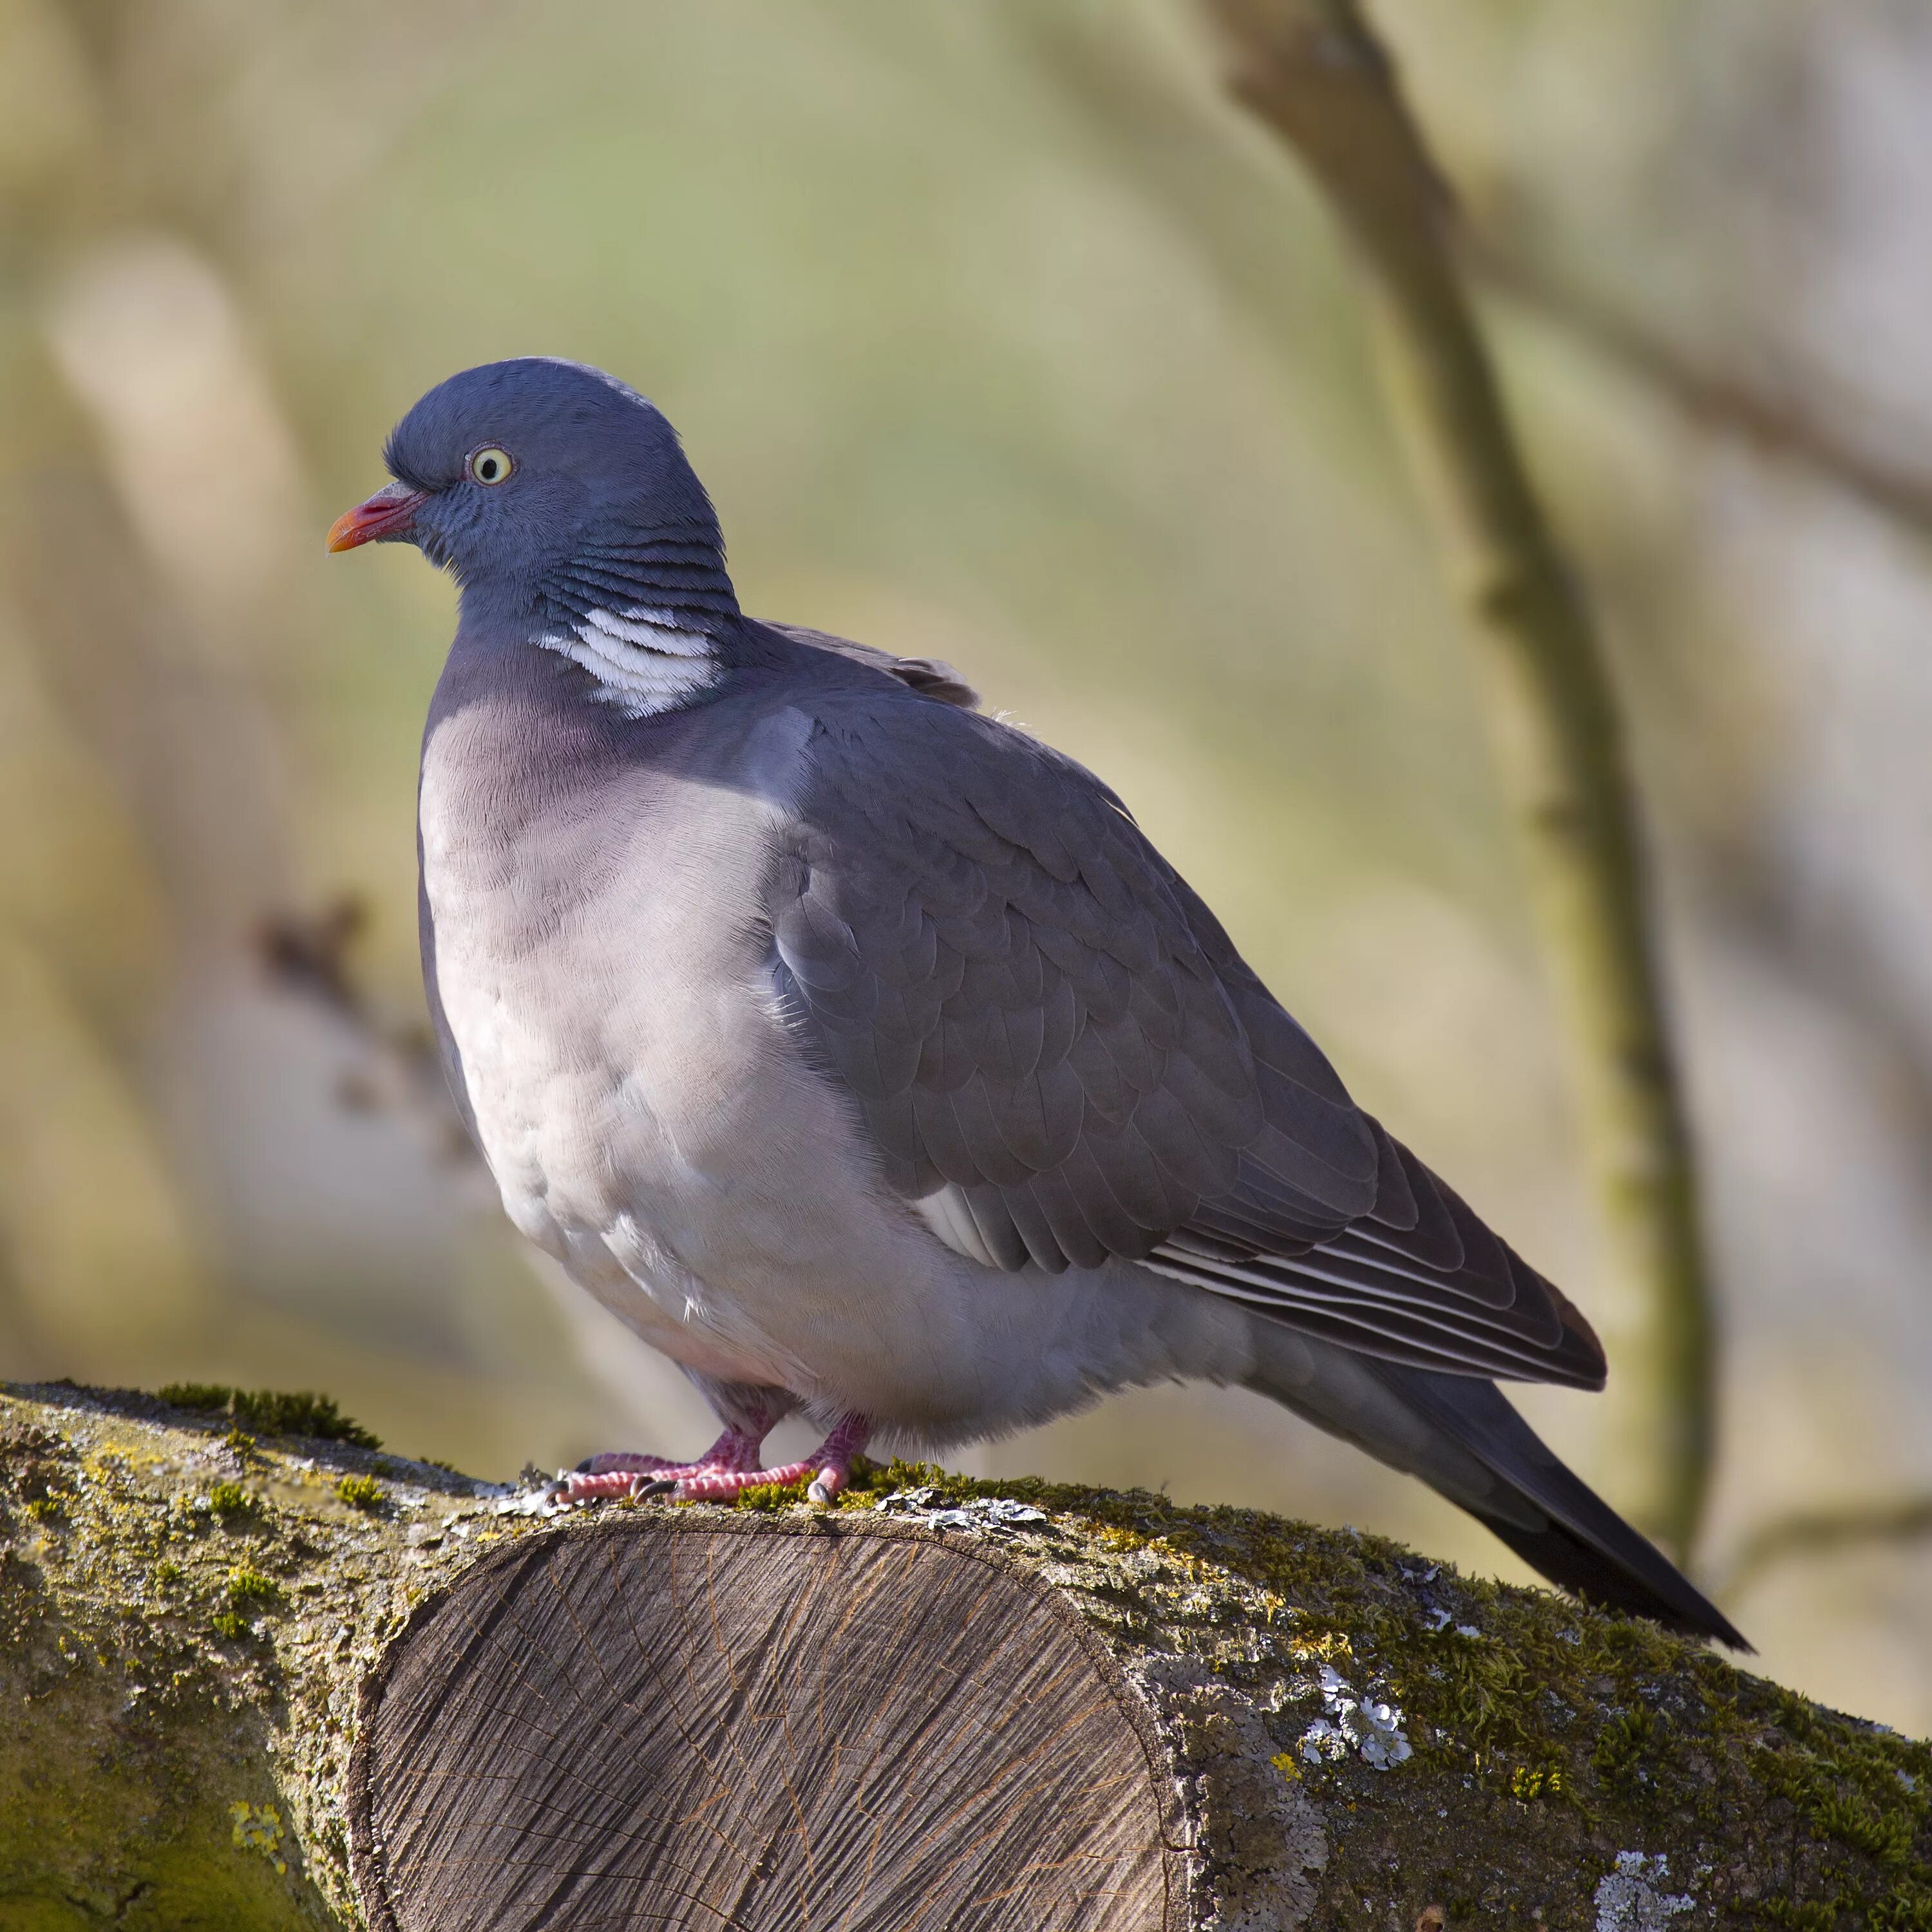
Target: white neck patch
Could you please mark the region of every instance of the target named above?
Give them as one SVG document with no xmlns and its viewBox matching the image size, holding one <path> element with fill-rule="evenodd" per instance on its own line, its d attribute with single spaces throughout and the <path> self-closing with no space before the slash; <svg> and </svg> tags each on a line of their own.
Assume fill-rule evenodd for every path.
<svg viewBox="0 0 1932 1932">
<path fill-rule="evenodd" d="M 711 638 L 679 625 L 674 612 L 646 607 L 632 607 L 618 612 L 592 608 L 572 621 L 568 629 L 544 634 L 534 641 L 568 657 L 589 671 L 596 682 L 596 696 L 634 718 L 652 716 L 674 708 L 715 682 L 720 674 Z"/>
</svg>

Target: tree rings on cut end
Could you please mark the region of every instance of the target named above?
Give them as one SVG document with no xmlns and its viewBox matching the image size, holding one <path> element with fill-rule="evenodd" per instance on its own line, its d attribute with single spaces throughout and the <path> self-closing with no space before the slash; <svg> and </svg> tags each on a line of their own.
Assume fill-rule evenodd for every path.
<svg viewBox="0 0 1932 1932">
<path fill-rule="evenodd" d="M 530 1538 L 477 1565 L 419 1608 L 364 1688 L 350 1796 L 355 1872 L 372 1925 L 388 1932 L 661 1928 L 725 1932 L 1160 1932 L 1181 1924 L 1184 1877 L 1173 1781 L 1138 1702 L 1072 1611 L 1005 1559 L 896 1524 L 704 1518 L 641 1512 Z"/>
</svg>

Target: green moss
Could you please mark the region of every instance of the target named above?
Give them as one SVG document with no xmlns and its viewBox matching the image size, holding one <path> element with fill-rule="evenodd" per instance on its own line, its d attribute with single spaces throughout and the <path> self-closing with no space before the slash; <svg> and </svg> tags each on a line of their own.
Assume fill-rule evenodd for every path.
<svg viewBox="0 0 1932 1932">
<path fill-rule="evenodd" d="M 242 1390 L 228 1385 L 187 1383 L 167 1385 L 159 1391 L 160 1399 L 181 1408 L 227 1414 L 238 1427 L 268 1436 L 298 1436 L 340 1442 L 372 1450 L 380 1448 L 380 1438 L 351 1419 L 342 1415 L 332 1398 L 310 1391 Z"/>
<path fill-rule="evenodd" d="M 1922 1885 L 1909 1889 L 1902 1888 L 1870 1906 L 1866 1915 L 1868 1925 L 1874 1932 L 1932 1932 L 1932 1892 Z"/>
<path fill-rule="evenodd" d="M 223 1634 L 234 1639 L 246 1633 L 251 1618 L 282 1606 L 284 1598 L 280 1587 L 272 1579 L 245 1562 L 230 1570 L 222 1587 L 222 1604 L 212 1618 L 214 1627 Z"/>
<path fill-rule="evenodd" d="M 801 1478 L 796 1484 L 758 1485 L 740 1491 L 733 1504 L 739 1510 L 755 1513 L 770 1513 L 793 1506 L 803 1500 L 809 1478 Z"/>
<path fill-rule="evenodd" d="M 250 1634 L 254 1618 L 283 1606 L 284 1598 L 280 1585 L 246 1562 L 231 1569 L 222 1584 L 220 1604 L 210 1617 L 211 1626 L 221 1636 L 236 1641 Z"/>
<path fill-rule="evenodd" d="M 1556 1799 L 1567 1794 L 1568 1785 L 1564 1769 L 1560 1762 L 1547 1762 L 1544 1764 L 1519 1766 L 1510 1773 L 1509 1786 L 1511 1796 L 1520 1802 Z"/>
<path fill-rule="evenodd" d="M 1837 1899 L 1827 1901 L 1813 1900 L 1802 1904 L 1778 1898 L 1766 1903 L 1760 1908 L 1764 1917 L 1774 1924 L 1790 1929 L 1790 1932 L 1834 1932 L 1843 1922 L 1844 1909 L 1842 1901 Z"/>
<path fill-rule="evenodd" d="M 212 1485 L 208 1493 L 210 1508 L 218 1516 L 226 1519 L 251 1512 L 256 1506 L 256 1498 L 241 1484 L 231 1480 L 223 1480 Z"/>
<path fill-rule="evenodd" d="M 386 1492 L 376 1479 L 367 1475 L 344 1474 L 334 1486 L 334 1492 L 339 1499 L 358 1509 L 373 1511 L 380 1509 L 385 1500 Z"/>
<path fill-rule="evenodd" d="M 235 1567 L 229 1574 L 225 1586 L 229 1602 L 235 1607 L 269 1607 L 279 1604 L 283 1594 L 279 1584 L 246 1562 Z"/>
<path fill-rule="evenodd" d="M 245 1419 L 212 1412 L 214 1428 L 184 1433 L 146 1396 L 92 1391 L 73 1405 L 0 1391 L 0 1515 L 12 1517 L 11 1550 L 0 1543 L 0 1928 L 118 1925 L 133 1932 L 260 1932 L 347 1924 L 346 1847 L 329 1815 L 316 1816 L 309 1765 L 335 1762 L 345 1744 L 334 1726 L 314 1723 L 314 1693 L 338 1656 L 341 1618 L 366 1646 L 398 1599 L 360 1598 L 349 1576 L 400 1570 L 398 1532 L 385 1516 L 341 1510 L 328 1495 L 341 1464 L 320 1480 L 304 1450 L 284 1453 L 267 1437 L 247 1446 L 248 1474 L 232 1486 L 254 1503 L 245 1546 L 212 1530 L 217 1520 L 205 1454 L 214 1439 Z M 232 1806 L 246 1802 L 254 1836 L 236 1844 Z M 24 1509 L 37 1498 L 50 1504 L 44 1527 Z M 284 1834 L 270 1856 L 274 1820 Z"/>
<path fill-rule="evenodd" d="M 236 1789 L 233 1738 L 184 1726 L 176 1742 L 160 1750 L 116 1742 L 91 1682 L 67 1684 L 8 1723 L 16 1749 L 31 1754 L 33 1775 L 18 1780 L 0 1772 L 0 1925 L 26 1932 L 76 1932 L 111 1924 L 122 1932 L 313 1932 L 338 1925 L 298 1870 L 292 1870 L 285 1844 L 273 1856 L 234 1844 L 231 1793 Z M 246 1783 L 260 1813 L 274 1810 L 272 1793 L 254 1784 Z"/>
<path fill-rule="evenodd" d="M 1901 1810 L 1881 1813 L 1857 1797 L 1832 1793 L 1820 1799 L 1810 1814 L 1818 1828 L 1834 1838 L 1886 1864 L 1901 1864 L 1910 1856 L 1916 1834 L 1916 1821 Z"/>
<path fill-rule="evenodd" d="M 1591 1764 L 1601 1781 L 1614 1790 L 1631 1787 L 1640 1779 L 1644 1760 L 1655 1754 L 1659 1744 L 1658 1722 L 1651 1711 L 1640 1706 L 1616 1715 L 1599 1730 L 1592 1754 Z"/>
</svg>

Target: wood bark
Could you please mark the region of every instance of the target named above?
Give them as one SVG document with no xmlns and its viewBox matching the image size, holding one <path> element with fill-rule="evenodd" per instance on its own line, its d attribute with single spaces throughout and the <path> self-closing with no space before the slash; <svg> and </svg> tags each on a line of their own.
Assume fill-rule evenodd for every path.
<svg viewBox="0 0 1932 1932">
<path fill-rule="evenodd" d="M 1064 1932 L 1511 1924 L 1624 1929 L 1719 1924 L 1932 1925 L 1932 1750 L 1815 1707 L 1648 1625 L 1458 1576 L 1377 1539 L 1156 1498 L 874 1468 L 830 1511 L 769 1491 L 732 1508 L 647 1503 L 546 1516 L 536 1498 L 341 1442 L 260 1438 L 140 1396 L 44 1387 L 0 1393 L 0 1928 L 1064 1928 Z"/>
</svg>

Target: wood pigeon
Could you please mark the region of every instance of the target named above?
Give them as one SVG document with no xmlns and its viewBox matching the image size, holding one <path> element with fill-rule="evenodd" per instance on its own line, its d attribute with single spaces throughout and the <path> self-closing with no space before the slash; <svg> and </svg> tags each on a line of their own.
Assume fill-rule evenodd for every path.
<svg viewBox="0 0 1932 1932">
<path fill-rule="evenodd" d="M 694 1462 L 620 1454 L 592 1457 L 565 1485 L 569 1498 L 665 1490 L 700 1498 L 804 1478 L 828 1501 L 869 1443 L 935 1451 L 1039 1424 L 1131 1385 L 1193 1379 L 1254 1388 L 1448 1496 L 1561 1586 L 1742 1648 L 1726 1618 L 1550 1452 L 1498 1390 L 1498 1378 L 1600 1387 L 1604 1354 L 1585 1318 L 1348 1094 L 1332 1067 L 1102 781 L 978 702 L 947 667 L 747 616 L 738 607 L 713 507 L 664 416 L 626 384 L 586 365 L 538 357 L 474 368 L 434 388 L 397 425 L 385 452 L 394 482 L 335 524 L 329 548 L 406 541 L 458 580 L 460 620 L 428 716 L 419 783 L 420 928 L 428 1001 L 453 1090 L 516 1226 L 706 1394 L 724 1432 Z M 794 1410 L 830 1431 L 808 1462 L 760 1467 L 763 1438 Z"/>
</svg>

